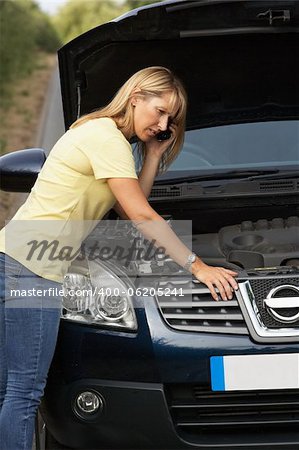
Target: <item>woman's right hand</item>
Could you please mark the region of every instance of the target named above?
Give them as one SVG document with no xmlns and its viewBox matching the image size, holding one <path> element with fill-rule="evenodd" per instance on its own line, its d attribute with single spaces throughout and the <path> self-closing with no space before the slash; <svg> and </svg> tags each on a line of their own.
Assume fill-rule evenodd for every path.
<svg viewBox="0 0 299 450">
<path fill-rule="evenodd" d="M 205 284 L 209 289 L 211 293 L 214 300 L 218 301 L 219 297 L 215 289 L 217 288 L 222 299 L 225 300 L 232 299 L 233 295 L 233 291 L 238 289 L 238 285 L 234 277 L 238 275 L 238 273 L 231 270 L 220 267 L 213 267 L 206 264 L 197 257 L 195 262 L 192 265 L 192 272 L 195 277 L 201 282 Z"/>
</svg>

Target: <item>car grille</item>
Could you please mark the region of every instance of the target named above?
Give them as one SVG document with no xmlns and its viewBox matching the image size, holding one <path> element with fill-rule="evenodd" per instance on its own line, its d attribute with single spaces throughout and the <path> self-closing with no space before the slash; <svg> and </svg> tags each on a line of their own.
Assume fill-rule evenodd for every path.
<svg viewBox="0 0 299 450">
<path fill-rule="evenodd" d="M 257 272 L 254 276 L 238 279 L 240 289 L 235 294 L 231 301 L 216 301 L 212 298 L 209 289 L 195 279 L 185 278 L 168 278 L 160 281 L 158 293 L 162 291 L 162 295 L 156 296 L 159 308 L 163 318 L 168 325 L 176 330 L 192 332 L 202 332 L 250 335 L 257 341 L 265 341 L 269 338 L 273 341 L 280 342 L 282 338 L 291 342 L 299 339 L 299 319 L 287 324 L 272 317 L 264 305 L 264 301 L 271 290 L 281 287 L 273 297 L 297 297 L 296 290 L 287 286 L 299 287 L 299 278 L 290 276 L 260 276 Z M 280 313 L 287 317 L 296 315 L 298 307 L 280 309 Z M 243 289 L 247 282 L 250 287 L 253 296 Z M 164 295 L 164 292 L 170 293 L 172 295 Z"/>
<path fill-rule="evenodd" d="M 183 296 L 173 295 L 160 295 L 156 297 L 158 302 L 159 308 L 164 319 L 170 327 L 178 330 L 200 332 L 204 331 L 216 333 L 245 334 L 249 334 L 235 295 L 230 301 L 220 301 L 216 302 L 212 297 L 209 290 L 196 280 L 191 281 L 190 277 L 186 280 L 167 280 L 159 282 L 159 287 L 167 292 L 182 290 Z"/>
<path fill-rule="evenodd" d="M 293 442 L 299 443 L 298 431 L 299 427 L 299 390 L 240 392 L 213 392 L 206 388 L 202 388 L 196 385 L 165 385 L 165 391 L 171 415 L 175 426 L 180 437 L 195 444 L 221 445 L 225 442 L 228 445 L 248 444 L 254 447 L 265 443 L 274 444 L 281 448 L 283 444 Z M 277 444 L 281 442 L 281 447 Z"/>
</svg>

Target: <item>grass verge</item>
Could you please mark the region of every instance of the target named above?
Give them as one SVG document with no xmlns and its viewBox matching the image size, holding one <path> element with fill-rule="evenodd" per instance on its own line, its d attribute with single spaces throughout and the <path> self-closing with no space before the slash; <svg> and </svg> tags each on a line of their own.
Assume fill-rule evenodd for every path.
<svg viewBox="0 0 299 450">
<path fill-rule="evenodd" d="M 40 52 L 38 55 L 37 63 L 33 71 L 29 74 L 10 86 L 9 99 L 5 102 L 1 102 L 0 113 L 0 121 L 1 125 L 0 134 L 0 155 L 10 152 L 26 148 L 34 147 L 36 144 L 36 137 L 41 114 L 47 91 L 48 84 L 56 63 L 56 55 Z M 6 220 L 11 214 L 19 194 L 0 191 L 0 229 L 4 226 Z"/>
</svg>

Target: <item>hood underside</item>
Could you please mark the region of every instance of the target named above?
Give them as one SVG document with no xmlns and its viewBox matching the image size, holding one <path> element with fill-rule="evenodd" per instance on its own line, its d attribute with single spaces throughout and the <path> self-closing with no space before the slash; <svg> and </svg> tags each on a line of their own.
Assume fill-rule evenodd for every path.
<svg viewBox="0 0 299 450">
<path fill-rule="evenodd" d="M 282 117 L 291 118 L 298 116 L 298 85 L 299 73 L 298 62 L 299 2 L 294 0 L 250 1 L 168 1 L 132 11 L 118 20 L 99 26 L 80 36 L 61 48 L 58 54 L 66 129 L 77 117 L 99 108 L 109 102 L 119 87 L 136 71 L 148 66 L 161 65 L 170 68 L 183 82 L 187 90 L 189 101 L 187 121 L 187 129 L 248 121 L 273 119 Z"/>
</svg>

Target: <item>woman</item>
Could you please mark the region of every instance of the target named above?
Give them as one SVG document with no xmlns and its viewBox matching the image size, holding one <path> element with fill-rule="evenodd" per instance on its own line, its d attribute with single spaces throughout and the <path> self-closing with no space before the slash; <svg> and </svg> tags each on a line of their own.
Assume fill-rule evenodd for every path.
<svg viewBox="0 0 299 450">
<path fill-rule="evenodd" d="M 146 237 L 155 240 L 176 262 L 190 271 L 198 279 L 208 286 L 214 299 L 218 299 L 216 287 L 224 300 L 232 297 L 232 290 L 237 288 L 234 271 L 207 266 L 183 244 L 163 219 L 152 209 L 147 200 L 156 174 L 165 169 L 177 155 L 182 145 L 185 125 L 186 105 L 186 95 L 182 84 L 168 69 L 161 67 L 150 67 L 135 73 L 121 88 L 107 106 L 77 120 L 53 148 L 28 198 L 5 229 L 6 240 L 2 229 L 0 243 L 2 274 L 5 263 L 6 295 L 2 294 L 0 318 L 1 347 L 0 362 L 0 440 L 2 450 L 31 449 L 35 415 L 46 381 L 47 374 L 55 348 L 60 312 L 60 299 L 50 297 L 51 288 L 59 287 L 70 260 L 66 258 L 53 256 L 53 249 L 61 257 L 67 244 L 77 242 L 77 247 L 92 228 L 94 222 L 102 218 L 113 206 L 121 217 L 133 221 Z M 129 140 L 134 136 L 138 138 L 143 156 L 143 166 L 138 179 Z M 169 125 L 171 136 L 168 140 L 159 142 L 155 136 L 160 132 L 166 130 Z M 42 296 L 28 294 L 33 287 L 42 292 Z M 26 294 L 12 295 L 13 289 L 18 289 Z M 36 251 L 43 242 L 43 253 Z M 2 277 L 2 293 L 4 293 L 4 277 Z"/>
</svg>

